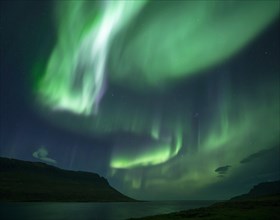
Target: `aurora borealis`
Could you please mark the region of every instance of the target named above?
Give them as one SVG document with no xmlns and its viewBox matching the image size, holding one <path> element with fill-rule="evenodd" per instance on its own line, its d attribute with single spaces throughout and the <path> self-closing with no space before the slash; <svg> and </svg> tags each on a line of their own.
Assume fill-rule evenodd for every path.
<svg viewBox="0 0 280 220">
<path fill-rule="evenodd" d="M 14 58 L 13 52 L 8 52 L 1 70 L 1 85 L 6 95 L 1 103 L 15 100 L 10 104 L 13 110 L 4 109 L 1 117 L 6 118 L 1 126 L 1 155 L 33 160 L 32 154 L 43 146 L 46 158 L 56 162 L 57 166 L 70 169 L 97 172 L 109 179 L 113 186 L 127 195 L 141 199 L 182 199 L 227 198 L 237 193 L 245 191 L 254 183 L 261 181 L 279 179 L 280 175 L 279 158 L 279 97 L 279 11 L 279 1 L 144 1 L 56 1 L 45 3 L 30 3 L 17 9 L 23 16 L 24 10 L 36 10 L 40 14 L 25 18 L 26 27 L 36 32 L 17 31 L 24 37 L 20 39 L 6 37 L 7 45 L 13 40 L 27 57 L 12 72 L 24 72 L 20 78 L 8 75 L 10 63 L 16 63 L 21 57 Z M 3 15 L 2 26 L 9 33 L 18 33 L 9 26 Z M 9 77 L 18 81 L 8 89 Z M 19 125 L 14 128 L 7 129 L 15 119 Z M 11 2 L 8 10 L 17 10 Z M 240 163 L 247 158 L 251 158 L 248 163 Z M 35 21 L 33 16 L 44 17 Z M 17 19 L 9 19 L 16 25 Z M 17 87 L 24 88 L 18 92 Z"/>
<path fill-rule="evenodd" d="M 95 111 L 97 112 L 99 100 L 101 99 L 104 88 L 104 80 L 106 68 L 106 59 L 110 42 L 116 31 L 124 25 L 126 20 L 133 16 L 138 7 L 142 5 L 142 1 L 136 2 L 116 1 L 92 2 L 74 1 L 69 3 L 57 2 L 57 13 L 60 18 L 58 28 L 59 29 L 58 44 L 54 50 L 48 63 L 46 73 L 43 79 L 40 81 L 38 86 L 43 99 L 47 101 L 55 109 L 65 109 L 73 111 L 77 113 L 89 114 Z M 84 10 L 88 10 L 88 7 L 95 9 L 84 15 Z"/>
</svg>

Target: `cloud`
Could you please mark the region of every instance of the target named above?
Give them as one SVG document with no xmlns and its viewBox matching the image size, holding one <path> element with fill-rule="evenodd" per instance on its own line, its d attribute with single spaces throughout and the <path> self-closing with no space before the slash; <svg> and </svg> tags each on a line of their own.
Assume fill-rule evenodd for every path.
<svg viewBox="0 0 280 220">
<path fill-rule="evenodd" d="M 247 163 L 264 156 L 270 153 L 276 149 L 274 148 L 270 148 L 268 149 L 264 149 L 257 152 L 248 156 L 240 161 L 241 164 Z"/>
<path fill-rule="evenodd" d="M 219 174 L 218 177 L 224 177 L 224 176 L 228 171 L 231 166 L 229 165 L 225 165 L 227 166 L 217 167 L 219 168 L 215 169 L 215 172 Z"/>
<path fill-rule="evenodd" d="M 48 157 L 48 152 L 46 148 L 44 147 L 40 147 L 40 148 L 36 150 L 38 151 L 33 152 L 32 157 L 33 155 L 33 157 L 45 162 L 50 163 L 56 164 L 56 160 L 53 159 Z"/>
</svg>

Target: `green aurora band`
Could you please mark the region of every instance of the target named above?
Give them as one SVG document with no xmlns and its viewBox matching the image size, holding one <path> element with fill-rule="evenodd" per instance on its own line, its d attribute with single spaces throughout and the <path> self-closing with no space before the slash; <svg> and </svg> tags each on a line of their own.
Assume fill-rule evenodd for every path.
<svg viewBox="0 0 280 220">
<path fill-rule="evenodd" d="M 249 154 L 279 142 L 279 113 L 279 79 L 257 80 L 252 90 L 231 86 L 229 80 L 222 80 L 218 85 L 215 102 L 208 98 L 207 88 L 202 89 L 201 96 L 206 110 L 204 114 L 196 115 L 194 105 L 194 88 L 179 98 L 172 86 L 178 81 L 203 81 L 202 77 L 208 73 L 206 70 L 217 66 L 235 55 L 258 36 L 279 14 L 279 1 L 175 1 L 108 1 L 104 2 L 74 1 L 58 1 L 56 8 L 58 23 L 58 39 L 47 65 L 46 71 L 35 85 L 42 105 L 58 111 L 42 111 L 45 115 L 58 125 L 74 131 L 100 136 L 124 133 L 132 138 L 127 142 L 116 139 L 111 154 L 110 168 L 112 177 L 121 179 L 123 183 L 121 190 L 130 195 L 140 198 L 138 189 L 145 189 L 151 197 L 169 187 L 183 189 L 187 184 L 192 187 L 179 197 L 189 196 L 208 184 L 218 182 L 213 172 L 217 167 L 227 164 L 234 164 Z M 134 141 L 133 136 L 145 137 L 146 141 Z M 110 86 L 103 96 L 107 79 Z M 122 87 L 116 93 L 113 89 Z M 262 126 L 256 126 L 256 122 L 260 122 Z M 175 170 L 176 176 L 170 175 Z M 199 128 L 194 130 L 194 124 Z M 147 92 L 152 95 L 147 97 Z"/>
<path fill-rule="evenodd" d="M 131 86 L 145 88 L 149 85 L 157 86 L 170 79 L 177 78 L 197 73 L 202 70 L 221 62 L 233 55 L 241 49 L 272 21 L 279 14 L 279 1 L 258 1 L 254 2 L 246 1 L 182 1 L 174 3 L 170 2 L 150 1 L 143 7 L 147 1 L 107 1 L 103 2 L 71 1 L 71 2 L 57 2 L 58 32 L 58 41 L 50 58 L 45 73 L 39 82 L 37 88 L 43 102 L 53 109 L 69 110 L 75 113 L 88 115 L 96 111 L 104 89 L 104 80 L 107 64 L 109 70 L 108 77 L 126 86 L 130 82 Z M 135 19 L 135 15 L 140 11 L 139 15 Z"/>
<path fill-rule="evenodd" d="M 59 27 L 58 42 L 49 60 L 45 74 L 40 81 L 38 86 L 41 97 L 52 109 L 59 110 L 68 110 L 80 114 L 88 115 L 98 111 L 98 104 L 104 92 L 104 78 L 107 55 L 110 43 L 115 34 L 138 11 L 144 3 L 144 1 L 133 2 L 119 1 L 90 2 L 82 1 L 58 2 L 57 3 L 57 12 L 59 19 L 58 29 Z M 89 14 L 89 9 L 93 9 Z"/>
<path fill-rule="evenodd" d="M 145 89 L 149 86 L 159 87 L 168 83 L 174 79 L 179 79 L 199 73 L 203 70 L 220 63 L 229 58 L 239 51 L 259 34 L 270 22 L 276 18 L 279 13 L 279 2 L 275 1 L 176 1 L 176 3 L 169 1 L 164 2 L 158 1 L 154 1 L 142 10 L 141 15 L 131 22 L 129 26 L 116 37 L 111 49 L 110 56 L 111 77 L 117 82 L 127 84 Z"/>
</svg>

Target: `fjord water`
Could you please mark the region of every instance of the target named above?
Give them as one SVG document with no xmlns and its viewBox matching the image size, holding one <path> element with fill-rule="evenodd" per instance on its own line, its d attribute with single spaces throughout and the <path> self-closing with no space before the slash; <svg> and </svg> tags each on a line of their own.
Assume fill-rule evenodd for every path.
<svg viewBox="0 0 280 220">
<path fill-rule="evenodd" d="M 26 220 L 24 219 L 33 220 L 83 220 L 122 220 L 130 218 L 142 217 L 151 215 L 162 214 L 195 208 L 208 206 L 216 202 L 214 201 L 154 201 L 152 202 L 136 202 L 92 203 L 47 203 L 43 202 L 25 203 L 4 203 L 0 204 L 1 219 L 10 220 Z"/>
</svg>

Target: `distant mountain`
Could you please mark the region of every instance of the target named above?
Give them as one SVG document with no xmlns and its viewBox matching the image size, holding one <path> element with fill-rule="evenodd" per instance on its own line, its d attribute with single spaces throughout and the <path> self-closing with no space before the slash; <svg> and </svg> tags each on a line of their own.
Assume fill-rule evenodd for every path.
<svg viewBox="0 0 280 220">
<path fill-rule="evenodd" d="M 4 158 L 0 157 L 0 201 L 45 201 L 94 202 L 119 202 L 134 201 L 134 200 L 122 194 L 110 186 L 107 180 L 97 174 L 93 173 L 77 171 L 71 171 L 65 170 L 39 162 L 30 162 L 13 159 Z"/>
<path fill-rule="evenodd" d="M 195 220 L 199 219 L 204 220 L 210 220 L 217 219 L 221 220 L 236 219 L 257 219 L 261 220 L 274 219 L 279 219 L 280 213 L 280 181 L 276 181 L 274 182 L 269 182 L 261 183 L 255 186 L 246 194 L 239 196 L 233 198 L 229 200 L 224 202 L 216 203 L 208 207 L 204 207 L 200 208 L 177 212 L 166 214 L 162 214 L 153 216 L 149 216 L 141 218 L 132 218 L 128 220 L 164 220 L 191 219 Z"/>
<path fill-rule="evenodd" d="M 259 197 L 265 196 L 280 195 L 280 179 L 279 181 L 269 182 L 264 182 L 254 186 L 247 194 L 240 195 L 233 198 L 230 200 L 244 200 L 253 199 Z"/>
</svg>

